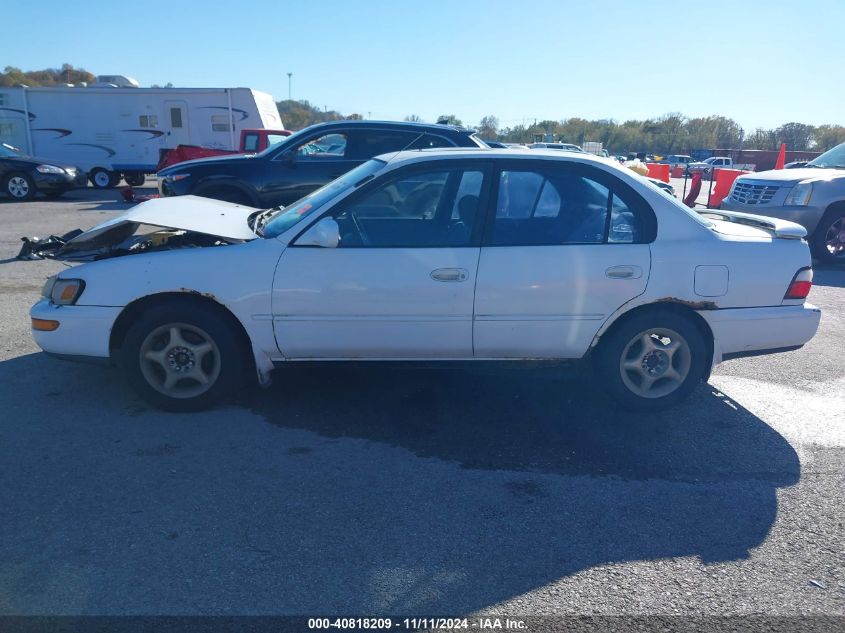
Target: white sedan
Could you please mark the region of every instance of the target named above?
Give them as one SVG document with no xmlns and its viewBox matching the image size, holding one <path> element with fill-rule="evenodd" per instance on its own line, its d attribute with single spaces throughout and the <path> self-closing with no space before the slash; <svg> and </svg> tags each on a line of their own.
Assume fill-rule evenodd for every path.
<svg viewBox="0 0 845 633">
<path fill-rule="evenodd" d="M 588 359 L 608 392 L 628 408 L 657 409 L 676 404 L 708 377 L 712 366 L 727 358 L 796 349 L 815 336 L 821 311 L 804 301 L 812 284 L 811 258 L 802 227 L 786 221 L 730 212 L 695 213 L 627 169 L 593 155 L 545 150 L 471 150 L 408 151 L 369 161 L 287 208 L 264 211 L 192 196 L 148 201 L 68 242 L 58 257 L 89 262 L 69 268 L 47 282 L 41 299 L 31 310 L 33 334 L 42 350 L 59 357 L 109 362 L 121 366 L 132 386 L 153 405 L 173 411 L 208 407 L 253 378 L 266 385 L 275 366 L 295 361 L 378 360 L 382 361 Z"/>
</svg>

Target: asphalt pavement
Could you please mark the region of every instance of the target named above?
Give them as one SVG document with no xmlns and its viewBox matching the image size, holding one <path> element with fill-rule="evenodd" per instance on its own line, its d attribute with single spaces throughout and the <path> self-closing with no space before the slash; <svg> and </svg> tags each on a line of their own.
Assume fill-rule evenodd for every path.
<svg viewBox="0 0 845 633">
<path fill-rule="evenodd" d="M 21 237 L 88 228 L 127 208 L 116 193 L 88 190 L 26 204 L 0 203 L 0 614 L 213 614 L 376 615 L 563 614 L 800 615 L 845 613 L 845 268 L 818 269 L 810 300 L 824 310 L 819 334 L 798 352 L 725 362 L 687 403 L 663 414 L 635 415 L 617 409 L 578 368 L 491 364 L 440 368 L 400 365 L 296 366 L 277 371 L 272 388 L 244 394 L 229 405 L 201 414 L 169 414 L 151 409 L 128 390 L 118 370 L 46 358 L 31 339 L 27 312 L 46 277 L 64 266 L 52 261 L 15 261 Z"/>
</svg>

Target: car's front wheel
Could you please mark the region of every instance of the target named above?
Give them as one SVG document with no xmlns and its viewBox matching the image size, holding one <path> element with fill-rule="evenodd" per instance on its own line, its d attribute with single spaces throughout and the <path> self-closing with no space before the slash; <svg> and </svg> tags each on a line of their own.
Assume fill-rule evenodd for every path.
<svg viewBox="0 0 845 633">
<path fill-rule="evenodd" d="M 36 189 L 34 181 L 27 175 L 23 173 L 13 173 L 6 178 L 4 182 L 4 191 L 16 201 L 27 201 L 31 200 L 35 197 Z"/>
<path fill-rule="evenodd" d="M 240 382 L 246 367 L 244 352 L 237 332 L 231 321 L 218 311 L 185 301 L 175 301 L 148 309 L 128 329 L 121 352 L 121 363 L 129 383 L 143 398 L 158 408 L 173 411 L 190 411 L 208 408 L 231 393 Z"/>
<path fill-rule="evenodd" d="M 845 262 L 845 204 L 840 203 L 827 210 L 812 237 L 811 243 L 814 254 L 821 260 L 828 263 Z"/>
<path fill-rule="evenodd" d="M 707 355 L 706 338 L 689 317 L 665 310 L 649 310 L 631 317 L 612 329 L 599 344 L 595 359 L 597 375 L 602 384 L 619 403 L 628 409 L 652 411 L 668 408 L 687 398 L 705 376 Z"/>
</svg>

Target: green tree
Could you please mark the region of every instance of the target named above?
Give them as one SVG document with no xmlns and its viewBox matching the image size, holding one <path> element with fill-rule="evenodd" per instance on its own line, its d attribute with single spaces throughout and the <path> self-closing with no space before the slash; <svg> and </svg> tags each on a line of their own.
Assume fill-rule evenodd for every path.
<svg viewBox="0 0 845 633">
<path fill-rule="evenodd" d="M 442 114 L 437 119 L 437 123 L 454 125 L 457 126 L 463 126 L 463 122 L 453 114 Z"/>
<path fill-rule="evenodd" d="M 96 79 L 93 74 L 83 69 L 77 69 L 66 63 L 60 68 L 51 68 L 34 71 L 25 71 L 8 65 L 0 75 L 0 87 L 11 87 L 23 84 L 31 87 L 38 86 L 53 86 L 71 83 L 75 84 L 80 82 L 93 83 Z"/>
<path fill-rule="evenodd" d="M 828 124 L 824 124 L 816 127 L 814 134 L 815 148 L 818 151 L 826 151 L 845 141 L 845 126 Z"/>
<path fill-rule="evenodd" d="M 815 131 L 813 126 L 795 122 L 791 122 L 782 125 L 775 130 L 775 134 L 780 142 L 786 144 L 788 150 L 795 151 L 804 151 L 808 150 Z"/>
<path fill-rule="evenodd" d="M 482 118 L 478 126 L 478 133 L 481 138 L 491 140 L 497 140 L 499 123 L 498 118 L 492 115 L 489 115 Z"/>
</svg>

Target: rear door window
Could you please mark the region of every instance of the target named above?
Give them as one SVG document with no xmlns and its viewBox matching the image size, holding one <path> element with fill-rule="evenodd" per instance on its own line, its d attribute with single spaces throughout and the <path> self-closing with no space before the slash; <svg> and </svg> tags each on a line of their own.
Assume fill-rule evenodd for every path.
<svg viewBox="0 0 845 633">
<path fill-rule="evenodd" d="M 609 174 L 590 168 L 554 165 L 526 168 L 516 167 L 499 171 L 495 214 L 485 242 L 493 246 L 509 246 L 620 243 L 640 243 L 645 236 L 643 221 L 645 202 L 631 192 L 629 188 Z"/>
</svg>

